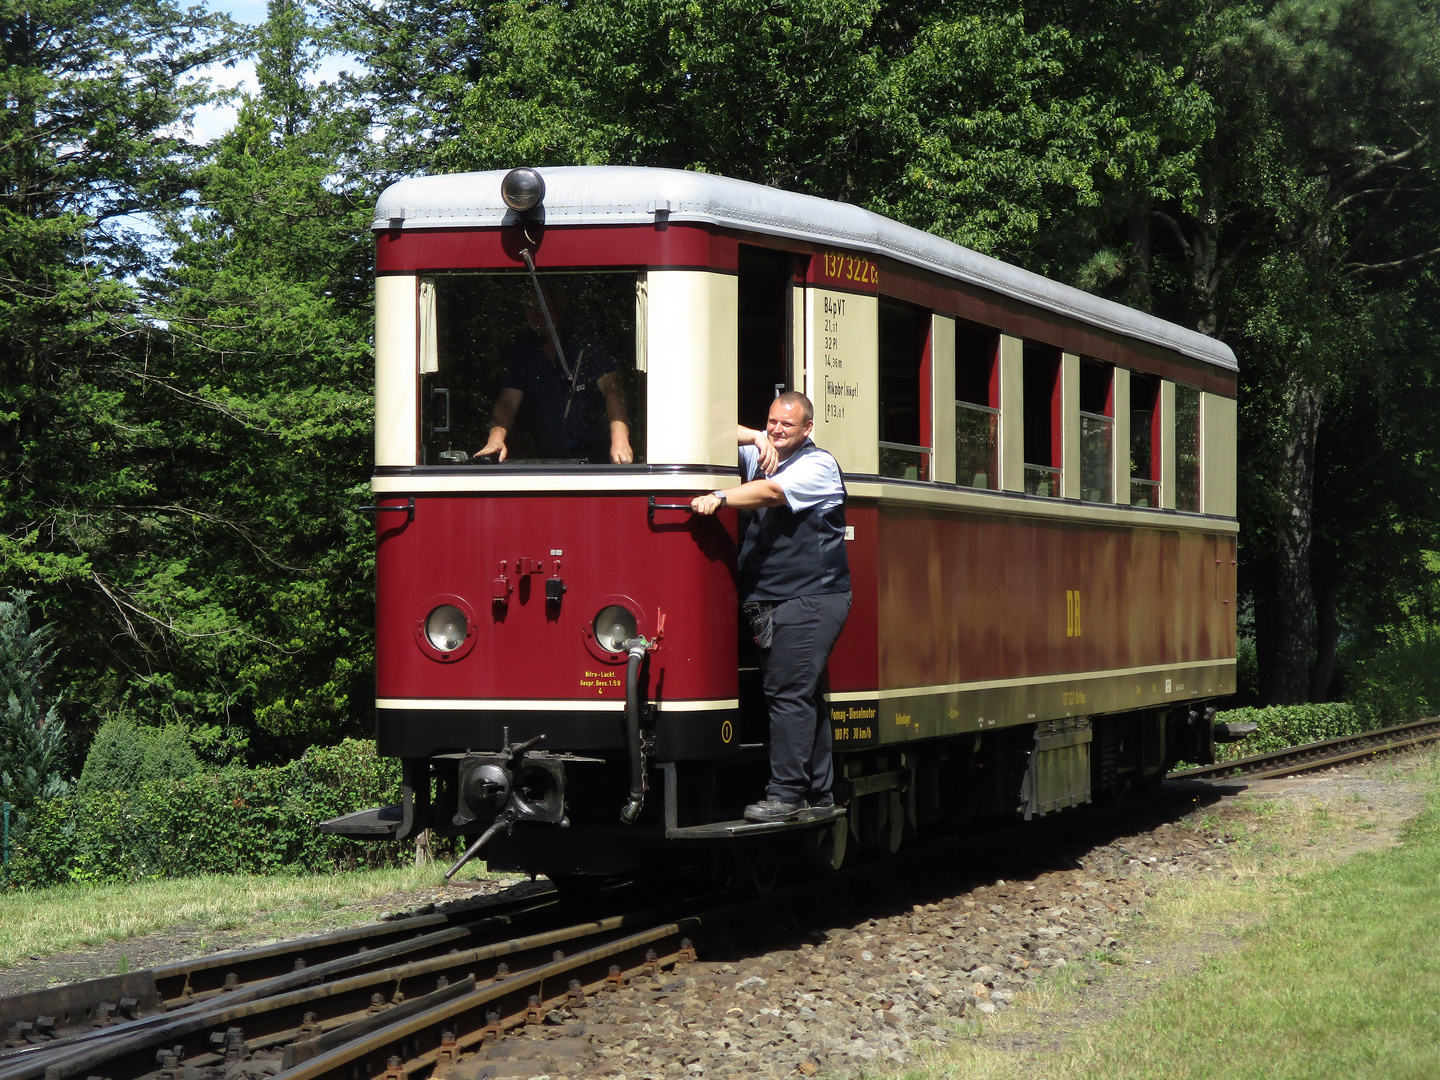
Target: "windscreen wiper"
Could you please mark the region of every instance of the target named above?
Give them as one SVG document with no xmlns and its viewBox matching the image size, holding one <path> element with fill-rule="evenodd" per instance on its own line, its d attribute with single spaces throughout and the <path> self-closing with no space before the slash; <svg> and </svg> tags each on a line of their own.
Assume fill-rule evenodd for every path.
<svg viewBox="0 0 1440 1080">
<path fill-rule="evenodd" d="M 568 382 L 568 392 L 563 416 L 567 419 L 578 383 L 578 376 L 583 356 L 584 348 L 578 354 L 575 366 L 572 370 L 566 359 L 558 332 L 549 309 L 530 250 L 526 248 L 520 251 L 529 272 L 541 313 L 554 348 L 560 366 Z"/>
</svg>

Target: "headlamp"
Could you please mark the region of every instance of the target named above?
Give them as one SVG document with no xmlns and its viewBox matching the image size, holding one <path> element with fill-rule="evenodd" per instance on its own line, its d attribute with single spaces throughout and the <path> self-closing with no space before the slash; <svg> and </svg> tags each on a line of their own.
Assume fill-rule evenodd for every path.
<svg viewBox="0 0 1440 1080">
<path fill-rule="evenodd" d="M 446 604 L 434 608 L 426 619 L 425 633 L 428 640 L 435 649 L 444 653 L 453 652 L 464 644 L 469 634 L 468 622 L 464 613 L 457 606 Z"/>
<path fill-rule="evenodd" d="M 501 191 L 502 199 L 509 208 L 520 213 L 528 212 L 542 202 L 545 192 L 545 184 L 543 178 L 534 168 L 516 168 L 507 173 L 501 181 Z"/>
<path fill-rule="evenodd" d="M 610 605 L 603 608 L 595 617 L 593 625 L 595 639 L 600 648 L 612 653 L 625 652 L 625 642 L 636 637 L 637 625 L 636 616 L 623 605 Z"/>
</svg>

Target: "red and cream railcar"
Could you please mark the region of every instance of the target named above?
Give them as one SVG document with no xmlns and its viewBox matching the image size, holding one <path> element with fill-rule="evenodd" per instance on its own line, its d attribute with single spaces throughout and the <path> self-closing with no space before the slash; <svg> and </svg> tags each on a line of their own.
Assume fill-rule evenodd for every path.
<svg viewBox="0 0 1440 1080">
<path fill-rule="evenodd" d="M 1206 760 L 1214 749 L 1208 700 L 1234 691 L 1236 359 L 1219 341 L 1053 282 L 849 205 L 697 173 L 641 168 L 575 167 L 415 178 L 391 186 L 376 205 L 376 343 L 377 701 L 379 752 L 404 759 L 405 804 L 330 823 L 351 836 L 485 835 L 490 864 L 559 876 L 631 868 L 650 851 L 796 828 L 824 833 L 836 860 L 847 843 L 897 844 L 906 831 L 962 822 L 975 813 L 1038 815 L 1156 780 L 1175 759 Z M 836 455 L 846 475 L 854 606 L 826 676 L 843 818 L 745 827 L 740 809 L 762 793 L 768 762 L 763 701 L 737 620 L 734 517 L 691 518 L 692 496 L 737 483 L 735 421 L 761 427 L 771 397 L 784 388 L 803 389 L 816 403 L 815 441 Z M 567 412 L 587 383 L 605 382 L 604 423 L 624 423 L 634 462 L 613 465 L 601 449 L 555 449 L 544 410 L 519 404 L 502 464 L 478 460 L 525 334 L 539 280 L 572 330 Z"/>
</svg>

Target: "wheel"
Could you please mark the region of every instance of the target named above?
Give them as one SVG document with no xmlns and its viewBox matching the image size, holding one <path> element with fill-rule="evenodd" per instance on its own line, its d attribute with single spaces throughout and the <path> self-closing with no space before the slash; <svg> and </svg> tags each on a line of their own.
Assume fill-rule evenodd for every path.
<svg viewBox="0 0 1440 1080">
<path fill-rule="evenodd" d="M 893 855 L 898 852 L 903 839 L 905 824 L 904 804 L 900 792 L 896 791 L 888 792 L 886 831 L 884 839 L 888 852 Z"/>
<path fill-rule="evenodd" d="M 750 865 L 750 884 L 758 896 L 767 896 L 772 892 L 780 876 L 781 862 L 773 852 L 761 852 Z"/>
<path fill-rule="evenodd" d="M 847 820 L 841 817 L 825 828 L 818 830 L 811 854 L 812 863 L 816 869 L 823 872 L 839 870 L 844 863 L 850 830 Z"/>
</svg>

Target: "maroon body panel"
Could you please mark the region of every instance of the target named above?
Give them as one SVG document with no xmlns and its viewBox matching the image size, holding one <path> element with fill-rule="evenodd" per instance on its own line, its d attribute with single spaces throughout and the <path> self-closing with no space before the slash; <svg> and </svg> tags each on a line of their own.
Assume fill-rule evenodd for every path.
<svg viewBox="0 0 1440 1080">
<path fill-rule="evenodd" d="M 847 525 L 854 530 L 854 539 L 846 544 L 852 583 L 852 607 L 841 635 L 832 654 L 827 671 L 826 689 L 832 692 L 872 692 L 878 685 L 878 667 L 880 623 L 879 598 L 877 588 L 881 546 L 880 512 L 874 502 L 861 502 L 851 499 L 846 508 Z"/>
<path fill-rule="evenodd" d="M 695 267 L 737 272 L 739 239 L 705 226 L 681 224 L 649 227 L 624 226 L 531 228 L 530 238 L 517 226 L 494 229 L 393 230 L 376 234 L 376 267 L 378 273 L 411 273 L 436 270 L 524 269 L 521 249 L 529 248 L 539 269 L 606 266 Z"/>
<path fill-rule="evenodd" d="M 651 521 L 645 495 L 539 494 L 419 495 L 413 523 L 380 522 L 377 561 L 377 697 L 384 699 L 522 701 L 624 700 L 623 659 L 604 657 L 584 635 L 599 609 L 618 600 L 633 602 L 642 635 L 653 638 L 661 610 L 665 616 L 665 641 L 651 659 L 653 697 L 671 701 L 731 699 L 737 695 L 734 515 L 692 520 L 683 510 L 659 510 Z M 852 500 L 846 514 L 855 536 L 848 544 L 854 598 L 850 617 L 830 661 L 828 690 L 850 693 L 1170 665 L 1235 657 L 1235 543 L 1233 537 L 1176 529 L 1105 526 L 995 514 L 886 505 Z M 472 637 L 452 660 L 425 646 L 421 625 L 437 604 L 458 602 L 472 619 Z M 567 589 L 559 605 L 546 603 L 545 580 L 558 575 Z M 528 559 L 539 571 L 521 573 Z"/>
<path fill-rule="evenodd" d="M 624 597 L 634 602 L 641 635 L 654 638 L 659 610 L 665 614 L 664 641 L 649 661 L 652 697 L 667 700 L 733 699 L 737 693 L 737 608 L 733 571 L 734 537 L 712 521 L 691 521 L 687 512 L 660 510 L 651 523 L 645 495 L 455 495 L 417 495 L 414 521 L 396 526 L 388 514 L 379 519 L 377 560 L 377 696 L 382 699 L 474 699 L 512 701 L 624 700 L 624 658 L 604 659 L 586 642 L 585 631 L 601 608 Z M 446 661 L 417 641 L 417 630 L 431 609 L 457 596 L 473 614 L 468 651 L 456 661 Z M 544 582 L 557 575 L 567 589 L 559 604 L 547 603 Z M 493 602 L 498 577 L 511 586 L 505 604 Z M 535 561 L 540 572 L 520 573 L 523 558 Z M 386 497 L 381 504 L 403 505 L 404 501 Z"/>
</svg>

